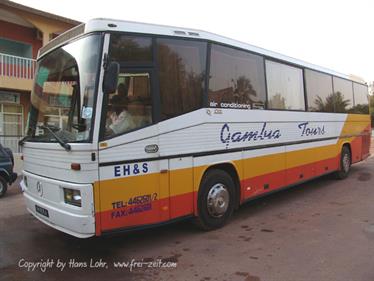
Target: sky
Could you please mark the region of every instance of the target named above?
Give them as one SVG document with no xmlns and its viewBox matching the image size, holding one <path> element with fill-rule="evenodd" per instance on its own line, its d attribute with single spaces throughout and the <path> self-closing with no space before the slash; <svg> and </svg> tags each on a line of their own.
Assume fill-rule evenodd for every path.
<svg viewBox="0 0 374 281">
<path fill-rule="evenodd" d="M 242 0 L 189 0 L 185 1 L 169 0 L 100 0 L 12 0 L 18 3 L 58 15 L 84 22 L 92 18 L 102 17 L 199 29 L 225 36 L 334 70 L 346 74 L 351 74 L 361 77 L 367 82 L 374 81 L 374 1 L 370 0 L 339 1 L 327 0 Z"/>
</svg>

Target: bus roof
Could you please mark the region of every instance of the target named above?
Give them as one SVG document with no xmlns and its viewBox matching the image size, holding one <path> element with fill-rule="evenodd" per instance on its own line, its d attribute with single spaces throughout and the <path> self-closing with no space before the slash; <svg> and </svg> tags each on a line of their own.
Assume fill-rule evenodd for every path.
<svg viewBox="0 0 374 281">
<path fill-rule="evenodd" d="M 366 83 L 357 77 L 344 74 L 319 66 L 291 57 L 246 43 L 209 32 L 194 29 L 144 23 L 120 20 L 100 18 L 90 20 L 85 24 L 80 25 L 73 29 L 61 35 L 52 41 L 50 46 L 47 45 L 40 50 L 40 55 L 44 54 L 58 45 L 63 42 L 64 35 L 68 35 L 72 32 L 75 36 L 82 33 L 88 33 L 98 31 L 110 31 L 136 33 L 147 34 L 151 34 L 169 36 L 184 38 L 206 40 L 223 44 L 250 51 L 264 56 L 296 65 L 340 77 L 360 83 Z M 72 38 L 74 36 L 64 36 Z M 52 42 L 56 40 L 58 42 Z"/>
</svg>

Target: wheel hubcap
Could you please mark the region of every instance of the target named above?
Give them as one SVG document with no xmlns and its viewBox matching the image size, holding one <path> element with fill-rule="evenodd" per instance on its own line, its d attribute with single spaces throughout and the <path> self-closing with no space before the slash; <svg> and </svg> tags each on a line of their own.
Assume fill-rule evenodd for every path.
<svg viewBox="0 0 374 281">
<path fill-rule="evenodd" d="M 0 195 L 3 191 L 4 187 L 2 183 L 0 181 Z"/>
<path fill-rule="evenodd" d="M 221 217 L 224 215 L 228 208 L 229 202 L 229 193 L 225 185 L 224 185 L 220 183 L 216 183 L 210 190 L 207 197 L 207 208 L 210 215 L 214 217 Z"/>
<path fill-rule="evenodd" d="M 348 172 L 350 167 L 350 156 L 347 154 L 346 153 L 343 157 L 343 166 L 344 172 Z"/>
</svg>

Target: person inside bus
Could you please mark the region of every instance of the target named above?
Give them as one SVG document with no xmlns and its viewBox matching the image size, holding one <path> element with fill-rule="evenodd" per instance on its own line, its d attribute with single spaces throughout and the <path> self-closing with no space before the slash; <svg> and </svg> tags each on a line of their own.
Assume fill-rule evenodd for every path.
<svg viewBox="0 0 374 281">
<path fill-rule="evenodd" d="M 121 98 L 121 102 L 127 104 L 129 102 L 128 91 L 129 90 L 128 83 L 120 83 L 117 88 L 117 92 L 119 97 Z"/>
<path fill-rule="evenodd" d="M 109 128 L 115 135 L 123 133 L 131 130 L 135 128 L 136 127 L 133 118 L 129 112 L 128 112 L 126 103 L 123 101 L 123 97 L 117 94 L 117 95 L 113 96 L 111 100 L 110 101 L 110 106 L 108 114 L 109 120 L 109 124 L 110 122 Z"/>
</svg>

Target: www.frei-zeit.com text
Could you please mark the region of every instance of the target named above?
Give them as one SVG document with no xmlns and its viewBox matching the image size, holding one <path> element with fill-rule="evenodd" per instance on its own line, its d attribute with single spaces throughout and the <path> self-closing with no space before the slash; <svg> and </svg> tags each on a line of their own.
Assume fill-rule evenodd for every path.
<svg viewBox="0 0 374 281">
<path fill-rule="evenodd" d="M 48 270 L 56 269 L 62 271 L 68 269 L 110 269 L 108 268 L 117 269 L 126 269 L 130 271 L 137 269 L 167 268 L 177 268 L 177 262 L 170 261 L 159 259 L 155 259 L 150 261 L 142 259 L 133 259 L 125 261 L 114 261 L 109 263 L 100 258 L 99 260 L 91 259 L 88 261 L 81 261 L 74 259 L 65 260 L 59 259 L 50 259 L 35 261 L 28 261 L 24 259 L 20 259 L 18 263 L 18 267 L 26 270 L 30 272 L 38 271 L 45 272 Z"/>
</svg>

